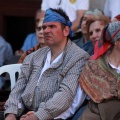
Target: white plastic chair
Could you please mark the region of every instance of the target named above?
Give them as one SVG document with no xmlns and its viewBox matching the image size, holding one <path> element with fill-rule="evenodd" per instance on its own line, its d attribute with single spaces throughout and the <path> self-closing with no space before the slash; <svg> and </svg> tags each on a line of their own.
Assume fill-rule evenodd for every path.
<svg viewBox="0 0 120 120">
<path fill-rule="evenodd" d="M 1 67 L 0 68 L 0 75 L 4 73 L 8 73 L 10 77 L 11 86 L 11 90 L 13 88 L 16 82 L 15 74 L 18 72 L 20 74 L 21 71 L 20 66 L 23 64 L 12 64 L 8 65 L 5 65 Z"/>
</svg>

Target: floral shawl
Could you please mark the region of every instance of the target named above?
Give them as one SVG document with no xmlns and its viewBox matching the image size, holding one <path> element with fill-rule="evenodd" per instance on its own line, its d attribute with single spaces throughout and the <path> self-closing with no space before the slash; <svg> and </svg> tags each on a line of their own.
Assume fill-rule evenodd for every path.
<svg viewBox="0 0 120 120">
<path fill-rule="evenodd" d="M 96 103 L 100 103 L 104 101 L 104 100 L 108 100 L 114 98 L 112 97 L 119 99 L 120 99 L 120 74 L 116 74 L 118 73 L 115 71 L 109 66 L 106 55 L 103 56 L 96 60 L 89 60 L 85 66 L 80 76 L 80 78 L 79 80 L 81 88 L 84 89 L 84 90 L 92 100 Z"/>
</svg>

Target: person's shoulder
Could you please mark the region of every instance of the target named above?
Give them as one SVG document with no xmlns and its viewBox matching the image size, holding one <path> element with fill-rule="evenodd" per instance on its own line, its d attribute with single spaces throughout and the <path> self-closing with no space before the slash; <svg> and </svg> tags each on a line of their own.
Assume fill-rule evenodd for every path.
<svg viewBox="0 0 120 120">
<path fill-rule="evenodd" d="M 72 42 L 71 48 L 72 46 L 72 50 L 74 53 L 75 56 L 77 53 L 78 56 L 83 55 L 84 55 L 84 54 L 89 56 L 87 52 L 82 49 L 74 43 Z"/>
<path fill-rule="evenodd" d="M 47 46 L 40 48 L 33 53 L 35 54 L 42 54 L 46 52 L 50 49 L 50 48 Z"/>
<path fill-rule="evenodd" d="M 1 35 L 0 38 L 0 47 L 5 47 L 3 48 L 7 50 L 5 51 L 10 51 L 8 50 L 12 51 L 12 47 L 9 42 L 7 42 Z"/>
<path fill-rule="evenodd" d="M 93 60 L 89 59 L 86 64 L 86 66 L 90 67 L 93 66 L 91 67 L 98 66 L 99 65 L 100 59 L 99 58 L 95 60 Z"/>
<path fill-rule="evenodd" d="M 28 37 L 32 37 L 37 35 L 36 34 L 35 31 L 34 33 L 30 33 L 26 36 Z"/>
<path fill-rule="evenodd" d="M 70 41 L 70 45 L 68 45 L 67 49 L 65 51 L 65 60 L 74 62 L 78 61 L 82 59 L 86 60 L 85 61 L 89 59 L 89 57 L 90 57 L 88 53 L 83 50 L 74 43 Z"/>
<path fill-rule="evenodd" d="M 0 46 L 7 44 L 6 43 L 5 39 L 1 36 L 0 37 Z"/>
<path fill-rule="evenodd" d="M 25 63 L 30 64 L 37 64 L 38 62 L 43 60 L 49 49 L 49 47 L 45 47 L 41 48 L 37 50 L 26 56 L 23 63 L 24 63 L 27 64 Z"/>
<path fill-rule="evenodd" d="M 8 42 L 6 42 L 6 45 L 8 50 L 6 51 L 12 51 L 12 47 L 10 43 Z"/>
</svg>

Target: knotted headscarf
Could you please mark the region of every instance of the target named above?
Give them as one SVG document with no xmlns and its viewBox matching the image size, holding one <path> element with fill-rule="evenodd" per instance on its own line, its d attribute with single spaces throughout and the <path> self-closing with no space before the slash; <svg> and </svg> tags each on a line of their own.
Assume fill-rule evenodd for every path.
<svg viewBox="0 0 120 120">
<path fill-rule="evenodd" d="M 114 17 L 116 18 L 116 19 L 120 21 L 120 14 Z"/>
<path fill-rule="evenodd" d="M 46 11 L 43 23 L 48 22 L 59 22 L 65 25 L 66 27 L 67 25 L 70 29 L 70 31 L 69 36 L 72 37 L 73 36 L 73 32 L 71 28 L 72 24 L 72 22 L 71 21 L 67 21 L 63 16 L 56 12 L 51 9 L 50 9 L 46 10 Z"/>
<path fill-rule="evenodd" d="M 96 44 L 94 49 L 94 53 L 92 57 L 90 58 L 92 59 L 96 59 L 105 53 L 106 53 L 109 48 L 111 48 L 112 45 L 119 39 L 120 39 L 120 22 L 113 22 L 111 23 L 110 23 L 104 27 L 103 31 L 102 32 L 101 38 Z"/>
</svg>

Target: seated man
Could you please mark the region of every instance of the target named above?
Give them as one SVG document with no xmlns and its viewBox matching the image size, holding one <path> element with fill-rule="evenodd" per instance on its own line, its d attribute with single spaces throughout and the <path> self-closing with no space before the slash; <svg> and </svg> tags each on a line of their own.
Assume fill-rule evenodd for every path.
<svg viewBox="0 0 120 120">
<path fill-rule="evenodd" d="M 69 37 L 72 33 L 71 28 L 72 23 L 70 22 L 68 17 L 65 13 L 65 12 L 60 9 L 48 9 L 46 12 L 42 27 L 43 29 L 44 39 L 47 46 L 39 49 L 36 51 L 32 53 L 27 56 L 26 57 L 21 68 L 21 73 L 19 77 L 15 86 L 11 92 L 10 96 L 5 105 L 5 120 L 16 120 L 19 116 L 21 120 L 44 120 L 53 119 L 59 116 L 67 110 L 71 106 L 73 101 L 75 97 L 78 86 L 78 81 L 79 75 L 85 63 L 89 58 L 89 56 L 86 52 L 81 49 L 70 40 Z M 64 115 L 60 117 L 63 119 Z"/>
</svg>

